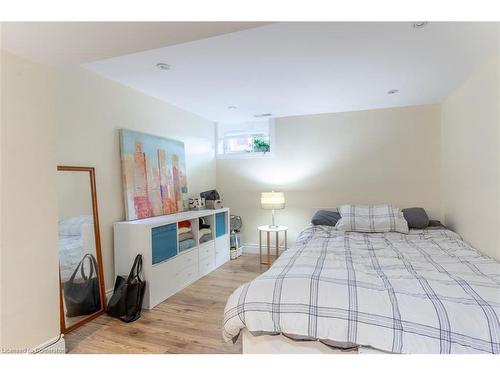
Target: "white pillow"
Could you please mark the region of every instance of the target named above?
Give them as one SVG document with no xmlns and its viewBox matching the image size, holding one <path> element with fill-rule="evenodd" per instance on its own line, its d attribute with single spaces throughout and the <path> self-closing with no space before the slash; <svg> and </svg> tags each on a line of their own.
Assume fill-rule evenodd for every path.
<svg viewBox="0 0 500 375">
<path fill-rule="evenodd" d="M 408 224 L 403 215 L 400 209 L 388 204 L 382 205 L 343 205 L 337 208 L 342 218 L 336 224 L 336 230 L 374 233 L 377 232 L 392 232 L 409 233 Z"/>
</svg>

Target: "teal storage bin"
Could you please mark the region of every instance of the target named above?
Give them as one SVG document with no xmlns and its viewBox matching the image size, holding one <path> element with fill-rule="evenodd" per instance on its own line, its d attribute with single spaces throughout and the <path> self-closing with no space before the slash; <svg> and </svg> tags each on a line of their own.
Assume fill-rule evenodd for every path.
<svg viewBox="0 0 500 375">
<path fill-rule="evenodd" d="M 152 228 L 152 260 L 153 264 L 158 263 L 177 255 L 177 225 L 178 224 L 174 223 L 154 228 Z"/>
<path fill-rule="evenodd" d="M 226 215 L 223 211 L 222 213 L 217 213 L 216 216 L 216 237 L 219 237 L 227 233 L 226 226 Z"/>
</svg>

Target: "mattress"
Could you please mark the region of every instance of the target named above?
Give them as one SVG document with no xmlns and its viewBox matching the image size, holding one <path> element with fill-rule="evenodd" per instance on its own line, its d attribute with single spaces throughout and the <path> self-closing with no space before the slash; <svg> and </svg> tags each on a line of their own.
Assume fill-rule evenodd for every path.
<svg viewBox="0 0 500 375">
<path fill-rule="evenodd" d="M 229 298 L 224 313 L 223 337 L 226 341 L 235 340 L 243 328 L 255 335 L 282 335 L 298 340 L 316 340 L 339 347 L 365 346 L 392 353 L 500 353 L 500 263 L 482 254 L 463 241 L 459 235 L 448 229 L 412 230 L 407 234 L 393 233 L 361 233 L 337 231 L 334 227 L 310 225 L 301 232 L 295 246 L 282 254 L 269 270 L 252 281 L 239 287 Z"/>
</svg>

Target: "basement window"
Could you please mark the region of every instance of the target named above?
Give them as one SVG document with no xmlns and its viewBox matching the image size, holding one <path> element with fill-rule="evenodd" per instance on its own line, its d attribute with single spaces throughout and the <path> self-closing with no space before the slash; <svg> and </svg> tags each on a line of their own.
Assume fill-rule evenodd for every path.
<svg viewBox="0 0 500 375">
<path fill-rule="evenodd" d="M 274 143 L 274 127 L 270 120 L 258 122 L 249 122 L 233 124 L 221 123 L 217 124 L 217 154 L 218 158 L 226 158 L 267 157 L 272 155 Z"/>
</svg>

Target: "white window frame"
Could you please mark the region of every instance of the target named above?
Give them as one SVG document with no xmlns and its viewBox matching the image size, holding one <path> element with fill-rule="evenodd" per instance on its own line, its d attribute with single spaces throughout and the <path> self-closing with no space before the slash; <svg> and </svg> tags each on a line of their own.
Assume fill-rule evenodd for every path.
<svg viewBox="0 0 500 375">
<path fill-rule="evenodd" d="M 269 138 L 270 152 L 245 152 L 225 153 L 219 154 L 218 146 L 219 139 L 218 135 L 219 127 L 216 123 L 215 130 L 215 151 L 217 159 L 245 159 L 266 158 L 270 158 L 274 157 L 275 147 L 275 124 L 274 119 L 269 119 Z"/>
</svg>

